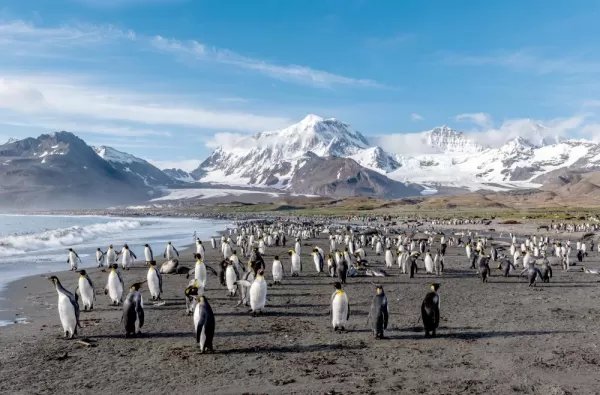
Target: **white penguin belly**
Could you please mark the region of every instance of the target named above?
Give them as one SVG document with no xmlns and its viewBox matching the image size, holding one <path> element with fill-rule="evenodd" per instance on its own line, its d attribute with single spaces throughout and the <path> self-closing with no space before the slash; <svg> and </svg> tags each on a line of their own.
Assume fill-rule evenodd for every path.
<svg viewBox="0 0 600 395">
<path fill-rule="evenodd" d="M 206 281 L 207 277 L 206 268 L 203 264 L 196 263 L 195 270 L 195 278 L 198 282 L 198 286 L 204 288 L 206 287 Z"/>
<path fill-rule="evenodd" d="M 342 295 L 336 294 L 332 302 L 332 323 L 333 327 L 341 327 L 345 326 L 347 322 L 348 308 L 348 304 L 347 297 L 344 292 Z"/>
<path fill-rule="evenodd" d="M 233 283 L 237 280 L 236 278 L 236 274 L 234 269 L 233 266 L 228 266 L 225 273 L 226 283 L 228 289 L 231 293 L 235 292 L 236 288 L 235 284 Z"/>
<path fill-rule="evenodd" d="M 114 302 L 120 302 L 123 291 L 122 283 L 120 282 L 117 274 L 113 272 L 109 273 L 108 285 L 108 289 L 110 298 Z"/>
<path fill-rule="evenodd" d="M 147 261 L 151 261 L 153 260 L 149 249 L 146 249 L 145 252 L 145 260 Z"/>
<path fill-rule="evenodd" d="M 425 264 L 426 272 L 433 272 L 433 261 L 431 257 L 430 256 L 426 256 L 425 261 L 424 259 Z"/>
<path fill-rule="evenodd" d="M 295 273 L 299 273 L 301 269 L 300 260 L 300 256 L 297 254 L 293 255 L 292 256 L 291 262 L 292 264 L 292 272 Z"/>
<path fill-rule="evenodd" d="M 58 301 L 58 305 L 59 315 L 64 332 L 74 333 L 76 326 L 76 321 L 75 310 L 68 297 L 62 294 L 59 294 Z"/>
<path fill-rule="evenodd" d="M 84 278 L 80 278 L 79 281 L 79 287 L 80 293 L 82 300 L 83 305 L 86 306 L 91 307 L 93 303 L 94 295 L 94 289 L 90 286 L 88 281 Z"/>
<path fill-rule="evenodd" d="M 148 288 L 152 297 L 156 297 L 160 296 L 160 285 L 158 276 L 155 270 L 148 270 L 147 278 Z"/>
<path fill-rule="evenodd" d="M 264 281 L 254 281 L 250 289 L 250 304 L 253 311 L 261 310 L 265 307 L 267 290 L 266 282 Z"/>
<path fill-rule="evenodd" d="M 273 263 L 272 270 L 273 277 L 274 281 L 281 281 L 283 278 L 283 272 L 281 263 L 278 261 L 277 261 Z"/>
</svg>

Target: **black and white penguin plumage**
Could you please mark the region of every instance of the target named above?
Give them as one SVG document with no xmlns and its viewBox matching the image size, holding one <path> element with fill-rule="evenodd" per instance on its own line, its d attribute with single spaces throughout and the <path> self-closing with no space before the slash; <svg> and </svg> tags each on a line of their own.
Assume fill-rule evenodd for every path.
<svg viewBox="0 0 600 395">
<path fill-rule="evenodd" d="M 440 284 L 435 283 L 431 285 L 431 292 L 427 293 L 422 303 L 421 310 L 421 314 L 425 331 L 425 336 L 428 337 L 430 336 L 435 337 L 437 327 L 438 329 L 440 318 L 440 298 L 438 291 Z"/>
<path fill-rule="evenodd" d="M 77 328 L 81 327 L 79 320 L 80 311 L 76 296 L 64 288 L 56 276 L 52 276 L 48 278 L 51 282 L 52 281 L 58 294 L 58 308 L 60 320 L 63 328 L 65 338 L 72 339 L 77 333 Z"/>
<path fill-rule="evenodd" d="M 376 339 L 380 339 L 384 338 L 384 332 L 388 326 L 389 311 L 388 306 L 388 300 L 381 285 L 375 285 L 376 289 L 376 295 L 374 296 L 370 307 L 369 318 L 373 335 Z"/>
<path fill-rule="evenodd" d="M 211 307 L 205 296 L 199 296 L 195 306 L 193 319 L 196 338 L 196 343 L 199 345 L 201 353 L 208 350 L 212 352 L 213 350 L 213 341 L 215 330 L 215 318 Z"/>
<path fill-rule="evenodd" d="M 130 291 L 123 304 L 123 311 L 122 322 L 124 323 L 125 333 L 125 337 L 133 336 L 140 334 L 144 323 L 144 318 L 143 298 L 140 289 L 143 283 L 136 283 L 131 286 Z"/>
</svg>

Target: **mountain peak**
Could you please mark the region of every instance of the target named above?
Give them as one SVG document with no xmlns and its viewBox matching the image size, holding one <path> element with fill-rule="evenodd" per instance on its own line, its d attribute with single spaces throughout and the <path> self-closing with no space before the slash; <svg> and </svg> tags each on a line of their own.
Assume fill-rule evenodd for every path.
<svg viewBox="0 0 600 395">
<path fill-rule="evenodd" d="M 142 162 L 144 161 L 130 154 L 123 152 L 111 147 L 102 145 L 103 146 L 96 146 L 92 147 L 98 156 L 109 162 L 124 163 Z"/>
<path fill-rule="evenodd" d="M 307 125 L 313 125 L 324 120 L 324 118 L 314 114 L 308 114 L 305 118 L 300 121 L 300 124 Z"/>
<path fill-rule="evenodd" d="M 430 147 L 446 153 L 475 153 L 486 149 L 473 140 L 467 138 L 462 132 L 454 130 L 446 125 L 442 125 L 431 130 L 425 133 L 426 144 Z"/>
</svg>

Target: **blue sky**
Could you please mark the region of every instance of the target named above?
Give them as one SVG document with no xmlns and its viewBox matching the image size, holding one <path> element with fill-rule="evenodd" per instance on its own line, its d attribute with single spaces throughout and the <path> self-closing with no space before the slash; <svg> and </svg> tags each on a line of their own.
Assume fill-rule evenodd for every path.
<svg viewBox="0 0 600 395">
<path fill-rule="evenodd" d="M 394 152 L 406 147 L 404 138 L 397 148 L 393 135 L 422 131 L 444 124 L 469 132 L 486 142 L 500 144 L 505 137 L 531 134 L 528 119 L 548 126 L 547 134 L 596 139 L 600 138 L 600 44 L 596 27 L 600 14 L 600 1 L 467 1 L 265 0 L 261 1 L 145 0 L 3 0 L 0 4 L 0 138 L 34 136 L 54 130 L 70 130 L 92 144 L 106 144 L 164 165 L 175 165 L 190 169 L 209 154 L 217 139 L 286 127 L 310 113 L 341 119 Z"/>
</svg>

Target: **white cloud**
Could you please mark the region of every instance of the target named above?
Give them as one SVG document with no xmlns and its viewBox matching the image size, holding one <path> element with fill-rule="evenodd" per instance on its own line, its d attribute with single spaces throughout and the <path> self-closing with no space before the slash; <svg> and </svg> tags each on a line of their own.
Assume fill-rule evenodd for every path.
<svg viewBox="0 0 600 395">
<path fill-rule="evenodd" d="M 424 119 L 420 114 L 416 113 L 412 113 L 411 115 L 411 119 L 414 121 L 419 121 Z"/>
<path fill-rule="evenodd" d="M 456 115 L 455 119 L 460 122 L 469 122 L 474 124 L 483 128 L 490 128 L 492 125 L 492 120 L 490 115 L 485 113 L 479 112 L 481 113 L 467 113 Z"/>
<path fill-rule="evenodd" d="M 186 41 L 165 38 L 159 35 L 153 36 L 140 35 L 130 30 L 123 30 L 110 25 L 105 26 L 87 25 L 66 26 L 50 28 L 40 27 L 21 21 L 13 21 L 6 23 L 0 23 L 0 48 L 13 56 L 59 56 L 68 54 L 75 48 L 83 47 L 88 50 L 87 56 L 93 56 L 95 51 L 89 51 L 89 46 L 110 43 L 120 40 L 136 42 L 140 49 L 153 48 L 162 52 L 170 53 L 185 60 L 196 59 L 256 72 L 274 79 L 288 81 L 320 87 L 330 87 L 336 85 L 375 88 L 385 87 L 374 80 L 348 77 L 300 65 L 279 65 L 261 60 L 244 56 L 230 50 L 212 47 L 194 40 Z M 61 49 L 64 53 L 56 50 Z"/>
<path fill-rule="evenodd" d="M 486 54 L 478 55 L 464 55 L 452 53 L 445 53 L 441 55 L 445 62 L 450 64 L 465 65 L 492 65 L 505 67 L 518 71 L 530 71 L 542 74 L 560 73 L 565 74 L 597 73 L 600 69 L 600 62 L 580 56 L 548 57 L 541 55 L 530 49 L 522 49 L 514 51 L 497 51 Z"/>
<path fill-rule="evenodd" d="M 364 86 L 362 87 L 380 88 L 385 87 L 373 80 L 365 79 L 357 79 L 343 76 L 298 65 L 287 65 L 283 66 L 269 63 L 258 59 L 246 57 L 229 50 L 211 47 L 193 40 L 189 41 L 182 41 L 165 38 L 161 36 L 156 36 L 151 41 L 154 47 L 162 51 L 195 59 L 212 61 L 245 69 L 256 71 L 275 79 L 297 82 L 322 87 L 329 87 L 333 85 Z"/>
<path fill-rule="evenodd" d="M 474 131 L 463 132 L 466 138 L 470 139 L 485 147 L 498 148 L 508 141 L 518 137 L 524 138 L 534 144 L 553 143 L 561 139 L 576 137 L 585 137 L 597 140 L 600 138 L 600 124 L 587 122 L 588 117 L 584 115 L 575 115 L 571 117 L 546 120 L 518 119 L 506 120 L 497 128 L 489 127 Z M 395 154 L 411 156 L 436 153 L 437 151 L 429 146 L 424 132 L 416 133 L 401 133 L 377 136 L 373 139 L 373 143 L 382 147 L 387 151 Z M 479 121 L 484 120 L 479 117 Z"/>
<path fill-rule="evenodd" d="M 54 116 L 61 122 L 73 122 L 74 117 L 82 118 L 93 121 L 128 122 L 144 125 L 152 125 L 190 127 L 247 131 L 262 131 L 287 126 L 290 122 L 287 118 L 258 115 L 250 113 L 211 109 L 187 104 L 179 104 L 171 98 L 162 100 L 159 96 L 137 94 L 133 92 L 115 90 L 93 85 L 72 85 L 63 80 L 21 77 L 0 79 L 0 109 L 5 109 L 14 114 L 22 114 L 30 117 L 32 113 L 42 117 Z"/>
<path fill-rule="evenodd" d="M 165 169 L 178 168 L 188 172 L 195 170 L 202 162 L 202 160 L 187 159 L 175 160 L 171 161 L 157 160 L 146 159 L 147 161 L 160 169 Z"/>
</svg>

